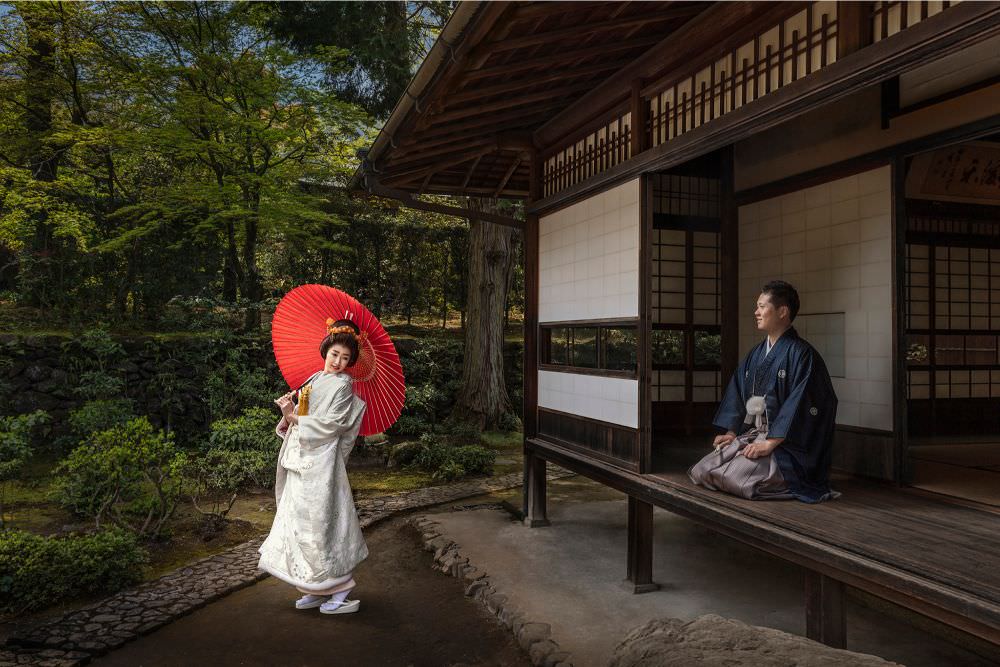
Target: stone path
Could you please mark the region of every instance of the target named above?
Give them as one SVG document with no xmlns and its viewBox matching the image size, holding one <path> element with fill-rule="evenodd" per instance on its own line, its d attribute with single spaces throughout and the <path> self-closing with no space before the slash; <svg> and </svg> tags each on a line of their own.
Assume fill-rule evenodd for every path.
<svg viewBox="0 0 1000 667">
<path fill-rule="evenodd" d="M 551 636 L 551 626 L 546 623 L 532 621 L 526 618 L 524 612 L 510 602 L 507 595 L 498 592 L 485 569 L 472 563 L 460 551 L 460 547 L 454 541 L 438 532 L 439 523 L 429 516 L 417 516 L 410 521 L 421 532 L 425 550 L 434 553 L 436 569 L 462 580 L 466 586 L 465 595 L 480 600 L 484 607 L 515 635 L 520 646 L 527 653 L 534 667 L 573 667 L 570 653 L 561 649 L 559 645 Z"/>
<path fill-rule="evenodd" d="M 119 647 L 205 605 L 268 576 L 257 568 L 258 557 L 257 550 L 263 540 L 262 536 L 174 571 L 156 580 L 125 591 L 9 638 L 5 646 L 0 647 L 0 667 L 16 665 L 38 665 L 42 667 L 67 667 L 86 664 L 94 657 Z M 359 500 L 357 506 L 361 527 L 365 528 L 395 514 L 516 487 L 522 484 L 522 473 L 518 472 L 496 477 L 478 479 Z M 569 471 L 550 466 L 549 479 L 556 479 L 572 475 Z"/>
</svg>

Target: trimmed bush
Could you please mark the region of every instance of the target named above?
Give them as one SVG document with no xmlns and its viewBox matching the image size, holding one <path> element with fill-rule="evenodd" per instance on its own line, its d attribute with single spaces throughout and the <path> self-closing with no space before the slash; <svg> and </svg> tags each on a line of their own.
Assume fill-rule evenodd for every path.
<svg viewBox="0 0 1000 667">
<path fill-rule="evenodd" d="M 131 532 L 115 529 L 94 534 L 63 537 L 46 537 L 19 530 L 0 532 L 0 613 L 16 614 L 43 608 L 61 599 L 77 597 L 85 594 L 112 593 L 140 581 L 147 556 Z"/>
<path fill-rule="evenodd" d="M 496 451 L 477 445 L 454 446 L 441 442 L 432 435 L 427 434 L 420 439 L 420 448 L 414 457 L 412 464 L 432 474 L 436 480 L 451 481 L 469 474 L 490 474 L 496 458 Z"/>
<path fill-rule="evenodd" d="M 219 419 L 211 424 L 209 442 L 211 448 L 223 449 L 232 451 L 241 450 L 251 450 L 272 452 L 276 455 L 281 443 L 275 432 L 275 427 L 280 418 L 273 409 L 256 407 L 244 409 L 239 417 Z"/>
<path fill-rule="evenodd" d="M 143 535 L 159 536 L 173 513 L 182 489 L 183 471 L 188 459 L 175 445 L 172 435 L 155 430 L 146 417 L 142 417 L 117 427 L 93 434 L 85 443 L 78 447 L 58 466 L 53 491 L 55 500 L 63 507 L 81 516 L 94 519 L 98 529 L 107 521 L 119 526 L 131 528 Z"/>
<path fill-rule="evenodd" d="M 68 422 L 74 438 L 73 445 L 77 444 L 95 432 L 104 431 L 123 424 L 135 418 L 134 404 L 132 400 L 120 398 L 116 399 L 92 400 L 84 403 L 81 407 L 71 411 L 68 417 Z"/>
</svg>

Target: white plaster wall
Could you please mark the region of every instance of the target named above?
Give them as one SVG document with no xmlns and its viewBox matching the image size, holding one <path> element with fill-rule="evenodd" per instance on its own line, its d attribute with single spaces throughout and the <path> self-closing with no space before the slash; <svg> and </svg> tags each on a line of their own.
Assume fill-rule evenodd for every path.
<svg viewBox="0 0 1000 667">
<path fill-rule="evenodd" d="M 541 323 L 564 321 L 638 316 L 638 269 L 640 220 L 639 183 L 636 179 L 539 219 L 539 260 L 540 268 L 539 319 Z"/>
<path fill-rule="evenodd" d="M 740 343 L 742 355 L 760 340 L 751 315 L 761 286 L 770 279 L 783 279 L 795 286 L 801 297 L 801 313 L 844 312 L 845 377 L 832 379 L 839 401 L 837 420 L 839 424 L 886 430 L 892 430 L 891 337 L 891 183 L 889 167 L 884 167 L 741 207 L 739 213 L 740 265 L 740 303 L 746 314 L 740 321 Z"/>
<path fill-rule="evenodd" d="M 638 380 L 611 378 L 562 372 L 538 371 L 538 406 L 612 423 L 632 428 L 638 428 Z"/>
</svg>

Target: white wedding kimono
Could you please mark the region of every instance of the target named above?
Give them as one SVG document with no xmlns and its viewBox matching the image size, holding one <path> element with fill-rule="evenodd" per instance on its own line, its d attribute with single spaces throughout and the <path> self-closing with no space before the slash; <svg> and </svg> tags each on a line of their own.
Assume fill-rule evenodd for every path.
<svg viewBox="0 0 1000 667">
<path fill-rule="evenodd" d="M 279 453 L 275 489 L 277 509 L 270 533 L 260 548 L 259 568 L 305 592 L 323 593 L 348 582 L 352 571 L 369 554 L 359 523 L 346 471 L 346 461 L 358 434 L 366 403 L 353 393 L 351 377 L 344 373 L 320 372 L 311 379 L 311 390 L 308 395 L 308 415 L 298 416 L 298 424 L 290 427 L 283 418 L 276 430 L 283 443 Z"/>
</svg>

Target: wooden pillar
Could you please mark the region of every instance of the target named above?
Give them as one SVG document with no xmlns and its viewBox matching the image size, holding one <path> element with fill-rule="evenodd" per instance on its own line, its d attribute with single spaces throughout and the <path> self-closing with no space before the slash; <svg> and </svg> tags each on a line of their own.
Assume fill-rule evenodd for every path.
<svg viewBox="0 0 1000 667">
<path fill-rule="evenodd" d="M 541 527 L 550 525 L 546 512 L 546 461 L 529 451 L 525 453 L 524 482 L 524 494 L 523 523 L 530 528 Z"/>
<path fill-rule="evenodd" d="M 643 83 L 641 79 L 637 79 L 632 82 L 630 104 L 631 121 L 630 126 L 630 147 L 631 157 L 634 158 L 649 146 L 647 139 L 648 106 L 641 93 Z"/>
<path fill-rule="evenodd" d="M 537 436 L 538 322 L 539 266 L 539 219 L 537 215 L 528 215 L 525 220 L 523 244 L 524 252 L 524 271 L 525 305 L 524 316 L 523 403 L 522 416 L 524 443 L 523 450 L 524 465 L 522 499 L 523 503 L 522 512 L 525 525 L 532 527 L 549 525 L 546 515 L 546 462 L 533 454 L 528 447 L 528 440 Z M 536 201 L 542 197 L 542 164 L 539 154 L 535 151 L 530 155 L 531 163 L 529 193 L 529 201 Z"/>
<path fill-rule="evenodd" d="M 660 588 L 659 584 L 654 583 L 652 579 L 653 535 L 653 505 L 628 496 L 628 520 L 627 525 L 628 539 L 626 588 L 636 594 L 655 591 Z"/>
<path fill-rule="evenodd" d="M 837 2 L 837 58 L 842 58 L 861 49 L 872 43 L 872 20 L 873 2 Z"/>
<path fill-rule="evenodd" d="M 907 373 L 906 345 L 905 340 L 907 308 L 905 267 L 907 218 L 906 209 L 906 157 L 897 155 L 891 163 L 892 213 L 891 217 L 892 241 L 892 339 L 891 356 L 892 364 L 894 457 L 892 475 L 897 487 L 912 483 L 913 468 L 908 449 L 908 407 L 906 395 Z"/>
<path fill-rule="evenodd" d="M 734 150 L 732 145 L 720 150 L 720 208 L 721 214 L 720 237 L 721 263 L 720 269 L 721 289 L 720 319 L 721 329 L 721 348 L 720 379 L 722 391 L 726 388 L 739 363 L 739 322 L 744 313 L 750 311 L 750 304 L 739 304 L 739 236 L 738 209 L 734 199 L 735 183 Z"/>
<path fill-rule="evenodd" d="M 638 396 L 638 411 L 639 473 L 653 473 L 652 454 L 653 441 L 652 418 L 652 379 L 651 346 L 652 323 L 651 292 L 652 258 L 653 192 L 650 174 L 641 174 L 640 179 L 640 243 L 638 267 L 638 296 L 639 318 L 637 334 Z"/>
<path fill-rule="evenodd" d="M 807 637 L 834 648 L 846 649 L 846 624 L 845 587 L 843 583 L 814 571 L 806 570 L 805 594 Z"/>
</svg>

